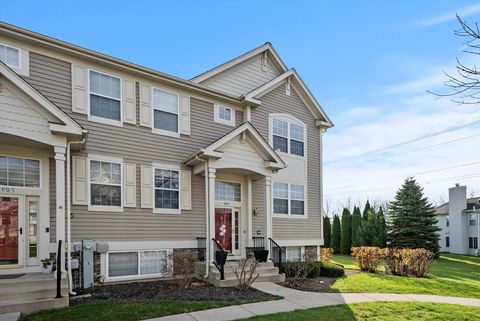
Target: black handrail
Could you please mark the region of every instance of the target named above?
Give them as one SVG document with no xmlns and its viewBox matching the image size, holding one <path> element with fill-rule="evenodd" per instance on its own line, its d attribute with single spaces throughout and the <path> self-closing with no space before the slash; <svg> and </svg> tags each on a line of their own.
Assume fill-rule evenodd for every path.
<svg viewBox="0 0 480 321">
<path fill-rule="evenodd" d="M 58 243 L 57 255 L 56 260 L 56 272 L 57 278 L 56 283 L 57 293 L 55 298 L 62 298 L 61 291 L 61 284 L 62 280 L 61 279 L 62 275 L 62 271 L 61 267 L 62 267 L 61 261 L 62 255 L 62 240 L 59 240 Z"/>
<path fill-rule="evenodd" d="M 281 247 L 278 243 L 271 238 L 269 237 L 268 239 L 270 243 L 270 246 L 271 258 L 270 258 L 274 263 L 277 266 L 281 269 L 283 254 L 285 253 L 285 249 Z M 277 251 L 273 250 L 276 249 Z"/>
<path fill-rule="evenodd" d="M 212 240 L 218 249 L 215 252 L 213 264 L 216 266 L 220 273 L 220 280 L 224 280 L 224 267 L 225 265 L 228 252 L 225 251 L 218 241 L 214 238 L 212 238 Z"/>
</svg>

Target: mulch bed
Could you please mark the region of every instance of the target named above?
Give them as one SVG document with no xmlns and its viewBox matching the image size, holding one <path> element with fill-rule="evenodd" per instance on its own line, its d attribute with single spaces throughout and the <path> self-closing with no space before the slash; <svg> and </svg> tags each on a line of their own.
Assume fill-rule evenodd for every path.
<svg viewBox="0 0 480 321">
<path fill-rule="evenodd" d="M 198 301 L 212 300 L 221 301 L 248 300 L 267 300 L 275 297 L 252 288 L 243 292 L 234 287 L 217 288 L 212 285 L 199 280 L 195 280 L 191 287 L 187 289 L 180 288 L 176 280 L 156 280 L 152 281 L 135 282 L 116 284 L 112 284 L 97 286 L 89 292 L 92 296 L 84 296 L 75 299 L 72 297 L 70 301 L 70 305 L 74 305 L 107 301 L 134 301 L 157 300 L 175 300 Z M 83 294 L 78 291 L 77 294 Z"/>
<path fill-rule="evenodd" d="M 319 277 L 315 278 L 308 278 L 299 280 L 297 285 L 293 286 L 294 285 L 289 285 L 286 283 L 281 284 L 283 285 L 283 286 L 299 290 L 313 292 L 326 292 L 332 285 L 335 281 L 336 279 L 335 278 L 327 277 Z"/>
</svg>

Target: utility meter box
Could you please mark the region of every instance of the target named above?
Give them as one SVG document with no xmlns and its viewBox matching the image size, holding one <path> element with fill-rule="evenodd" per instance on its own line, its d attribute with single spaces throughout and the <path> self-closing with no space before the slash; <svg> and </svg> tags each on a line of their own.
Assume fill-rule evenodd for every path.
<svg viewBox="0 0 480 321">
<path fill-rule="evenodd" d="M 93 287 L 94 277 L 94 264 L 93 260 L 94 256 L 94 244 L 93 240 L 83 240 L 82 245 L 83 277 L 83 288 L 86 289 Z"/>
<path fill-rule="evenodd" d="M 79 260 L 77 259 L 71 259 L 71 269 L 74 270 L 78 270 L 79 268 Z"/>
</svg>

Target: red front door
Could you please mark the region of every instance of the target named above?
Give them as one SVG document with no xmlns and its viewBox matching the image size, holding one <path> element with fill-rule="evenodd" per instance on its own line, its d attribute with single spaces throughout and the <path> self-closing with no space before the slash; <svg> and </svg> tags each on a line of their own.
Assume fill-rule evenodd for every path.
<svg viewBox="0 0 480 321">
<path fill-rule="evenodd" d="M 0 265 L 5 264 L 18 264 L 18 198 L 8 197 L 0 197 Z"/>
<path fill-rule="evenodd" d="M 232 209 L 224 208 L 215 208 L 215 238 L 219 243 L 225 251 L 232 252 Z"/>
</svg>

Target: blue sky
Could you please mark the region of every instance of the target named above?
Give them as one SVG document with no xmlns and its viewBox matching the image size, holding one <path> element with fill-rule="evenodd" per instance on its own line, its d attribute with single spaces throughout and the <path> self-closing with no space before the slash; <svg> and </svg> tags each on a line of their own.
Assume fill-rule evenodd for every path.
<svg viewBox="0 0 480 321">
<path fill-rule="evenodd" d="M 406 176 L 415 175 L 433 201 L 438 202 L 447 195 L 447 188 L 457 181 L 468 186 L 470 192 L 480 193 L 480 159 L 478 152 L 480 125 L 474 125 L 416 142 L 371 153 L 377 149 L 480 119 L 480 106 L 459 106 L 444 99 L 436 99 L 425 90 L 441 90 L 444 78 L 441 73 L 454 67 L 457 55 L 474 64 L 468 56 L 462 55 L 462 40 L 452 33 L 456 29 L 455 12 L 472 22 L 480 20 L 480 4 L 475 1 L 189 1 L 162 2 L 158 1 L 10 1 L 2 0 L 0 4 L 0 20 L 187 79 L 270 40 L 288 66 L 296 68 L 336 125 L 325 136 L 325 194 L 331 209 L 346 202 L 362 202 L 366 199 L 388 201 Z"/>
</svg>

